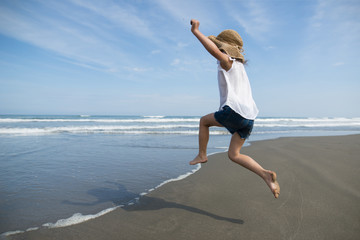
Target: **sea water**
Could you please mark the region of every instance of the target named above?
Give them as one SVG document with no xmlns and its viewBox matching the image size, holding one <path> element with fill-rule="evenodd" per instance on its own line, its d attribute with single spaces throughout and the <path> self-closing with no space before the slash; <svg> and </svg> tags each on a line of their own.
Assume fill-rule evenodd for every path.
<svg viewBox="0 0 360 240">
<path fill-rule="evenodd" d="M 197 155 L 199 117 L 177 116 L 90 116 L 86 115 L 70 116 L 41 116 L 1 115 L 0 123 L 0 233 L 16 231 L 32 230 L 42 226 L 51 227 L 65 226 L 99 216 L 115 208 L 135 203 L 140 196 L 169 181 L 180 179 L 198 170 L 201 166 L 189 166 L 188 162 Z M 360 133 L 360 118 L 257 118 L 250 140 L 254 141 L 287 136 L 309 136 L 340 135 Z M 226 151 L 231 137 L 224 128 L 213 127 L 207 153 Z"/>
</svg>

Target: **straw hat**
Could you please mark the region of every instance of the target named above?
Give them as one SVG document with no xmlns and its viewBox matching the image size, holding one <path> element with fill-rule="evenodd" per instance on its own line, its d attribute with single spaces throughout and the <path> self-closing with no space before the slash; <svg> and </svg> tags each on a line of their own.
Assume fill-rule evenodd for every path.
<svg viewBox="0 0 360 240">
<path fill-rule="evenodd" d="M 212 35 L 208 37 L 210 40 L 214 42 L 219 49 L 222 50 L 231 57 L 240 60 L 243 64 L 245 61 L 244 57 L 242 53 L 244 51 L 243 48 L 243 43 L 242 39 L 238 33 L 236 31 L 232 30 L 224 30 L 224 31 L 220 33 L 217 37 L 213 36 Z"/>
</svg>

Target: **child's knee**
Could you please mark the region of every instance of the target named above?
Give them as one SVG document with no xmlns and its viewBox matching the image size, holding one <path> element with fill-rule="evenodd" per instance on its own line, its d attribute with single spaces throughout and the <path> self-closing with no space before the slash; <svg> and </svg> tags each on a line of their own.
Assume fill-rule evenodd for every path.
<svg viewBox="0 0 360 240">
<path fill-rule="evenodd" d="M 204 116 L 200 118 L 200 123 L 198 123 L 202 126 L 210 127 L 208 126 L 210 125 L 207 117 L 208 116 Z"/>
<path fill-rule="evenodd" d="M 237 159 L 238 153 L 232 151 L 228 151 L 228 157 L 231 161 L 235 161 L 236 157 Z"/>
</svg>

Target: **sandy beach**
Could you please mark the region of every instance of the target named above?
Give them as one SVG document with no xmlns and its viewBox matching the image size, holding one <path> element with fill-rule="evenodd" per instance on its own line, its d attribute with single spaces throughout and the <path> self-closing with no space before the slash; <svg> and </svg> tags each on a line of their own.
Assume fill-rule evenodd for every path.
<svg viewBox="0 0 360 240">
<path fill-rule="evenodd" d="M 95 219 L 72 226 L 51 229 L 45 228 L 9 236 L 8 239 L 132 239 L 277 239 L 360 239 L 360 135 L 348 136 L 279 138 L 279 139 L 254 142 L 249 147 L 243 148 L 242 153 L 250 155 L 265 168 L 275 171 L 282 190 L 279 199 L 275 199 L 263 180 L 254 174 L 228 160 L 226 153 L 211 155 L 208 162 L 196 173 L 180 181 L 171 182 L 140 198 L 138 204 L 118 209 Z M 192 159 L 183 159 L 185 164 Z"/>
</svg>

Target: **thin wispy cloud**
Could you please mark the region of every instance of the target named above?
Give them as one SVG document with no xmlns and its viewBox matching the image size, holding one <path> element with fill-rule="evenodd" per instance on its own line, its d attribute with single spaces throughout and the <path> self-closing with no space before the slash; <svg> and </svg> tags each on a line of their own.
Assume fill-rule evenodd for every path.
<svg viewBox="0 0 360 240">
<path fill-rule="evenodd" d="M 101 68 L 110 68 L 112 64 L 106 56 L 110 53 L 120 56 L 124 55 L 122 54 L 119 49 L 109 48 L 107 44 L 100 38 L 85 29 L 76 27 L 76 25 L 72 25 L 60 20 L 39 14 L 29 15 L 21 14 L 19 9 L 6 8 L 2 6 L 0 8 L 0 32 L 3 34 L 34 45 L 38 47 L 52 51 L 62 56 L 85 66 L 91 66 Z"/>
<path fill-rule="evenodd" d="M 172 67 L 173 66 L 179 65 L 181 61 L 179 61 L 181 60 L 177 58 L 175 59 L 171 62 Z"/>
<path fill-rule="evenodd" d="M 147 22 L 139 17 L 141 14 L 133 7 L 123 2 L 120 4 L 115 4 L 111 1 L 91 1 L 75 0 L 71 0 L 71 2 L 77 5 L 92 11 L 95 14 L 99 15 L 104 18 L 108 20 L 116 28 L 120 28 L 124 29 L 131 34 L 136 34 L 139 36 L 146 38 L 150 40 L 157 41 Z"/>
<path fill-rule="evenodd" d="M 194 18 L 200 20 L 202 28 L 208 30 L 215 27 L 219 22 L 217 11 L 216 5 L 218 5 L 218 2 L 209 1 L 203 2 L 205 1 L 191 0 L 174 1 L 162 0 L 156 0 L 156 2 L 165 12 L 169 16 L 182 25 L 187 27 L 190 26 L 190 19 Z M 204 5 L 204 4 L 206 4 L 206 9 Z"/>
<path fill-rule="evenodd" d="M 152 50 L 151 53 L 152 54 L 157 54 L 161 53 L 161 50 L 157 49 L 156 50 Z"/>
<path fill-rule="evenodd" d="M 346 64 L 343 62 L 337 62 L 332 65 L 335 67 L 341 66 Z"/>
<path fill-rule="evenodd" d="M 257 1 L 251 0 L 253 1 L 246 1 L 238 2 L 238 4 L 234 4 L 234 2 L 229 3 L 225 1 L 224 4 L 231 17 L 242 27 L 243 27 L 246 33 L 258 41 L 263 41 L 265 35 L 269 33 L 273 24 L 271 19 L 272 19 L 268 10 L 266 6 L 263 1 Z"/>
<path fill-rule="evenodd" d="M 96 2 L 76 0 L 71 0 L 67 2 L 36 2 L 37 4 L 26 3 L 18 3 L 14 4 L 10 1 L 7 5 L 0 5 L 0 33 L 8 36 L 31 44 L 43 49 L 49 50 L 63 57 L 65 62 L 92 69 L 108 72 L 116 72 L 116 69 L 121 70 L 137 69 L 133 67 L 126 67 L 127 64 L 131 66 L 136 64 L 136 59 L 128 53 L 130 48 L 133 47 L 129 41 L 123 39 L 122 36 L 134 35 L 152 42 L 157 42 L 158 40 L 150 29 L 146 21 L 136 15 L 142 15 L 132 8 L 122 3 L 121 7 L 110 2 Z M 38 9 L 38 3 L 41 7 L 41 11 Z M 120 68 L 123 64 L 125 68 Z"/>
<path fill-rule="evenodd" d="M 339 66 L 339 63 L 346 62 L 350 59 L 353 59 L 358 57 L 360 46 L 360 23 L 359 18 L 360 6 L 360 2 L 356 1 L 345 1 L 323 0 L 319 0 L 315 6 L 314 13 L 309 19 L 308 23 L 307 36 L 306 38 L 308 51 L 305 52 L 309 55 L 311 50 L 311 56 L 314 56 L 331 59 L 333 66 Z"/>
<path fill-rule="evenodd" d="M 147 68 L 135 67 L 129 68 L 131 67 L 126 67 L 126 69 L 134 72 L 145 72 L 154 70 L 151 68 Z"/>
</svg>

